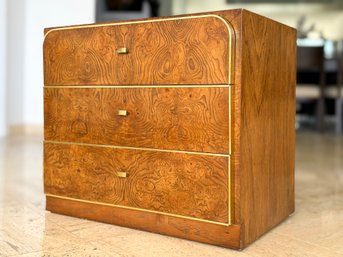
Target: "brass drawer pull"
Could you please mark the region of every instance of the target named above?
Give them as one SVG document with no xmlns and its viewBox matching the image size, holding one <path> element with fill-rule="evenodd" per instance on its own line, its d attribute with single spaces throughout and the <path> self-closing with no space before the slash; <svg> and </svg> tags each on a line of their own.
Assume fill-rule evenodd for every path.
<svg viewBox="0 0 343 257">
<path fill-rule="evenodd" d="M 127 110 L 118 110 L 118 116 L 127 116 L 128 114 Z"/>
<path fill-rule="evenodd" d="M 126 178 L 127 176 L 127 172 L 119 171 L 115 174 L 119 177 L 122 178 Z"/>
<path fill-rule="evenodd" d="M 117 54 L 127 54 L 128 53 L 128 49 L 124 47 L 123 48 L 119 48 L 116 50 Z"/>
</svg>

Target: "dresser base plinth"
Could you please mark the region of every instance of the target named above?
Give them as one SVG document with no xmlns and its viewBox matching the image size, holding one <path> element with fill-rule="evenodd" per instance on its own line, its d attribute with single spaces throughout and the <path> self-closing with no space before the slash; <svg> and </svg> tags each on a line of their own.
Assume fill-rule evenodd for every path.
<svg viewBox="0 0 343 257">
<path fill-rule="evenodd" d="M 86 219 L 122 226 L 143 230 L 200 242 L 235 249 L 241 249 L 240 238 L 240 225 L 230 225 L 228 226 L 208 223 L 200 221 L 186 219 L 158 214 L 103 205 L 94 204 L 86 202 L 81 202 L 68 199 L 64 199 L 50 196 L 46 196 L 46 210 L 59 214 L 71 216 Z"/>
</svg>

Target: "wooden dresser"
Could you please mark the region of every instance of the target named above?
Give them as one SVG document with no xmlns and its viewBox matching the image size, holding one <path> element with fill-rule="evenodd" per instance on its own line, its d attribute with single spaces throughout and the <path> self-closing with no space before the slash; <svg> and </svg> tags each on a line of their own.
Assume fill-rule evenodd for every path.
<svg viewBox="0 0 343 257">
<path fill-rule="evenodd" d="M 47 210 L 57 213 L 135 228 L 236 249 L 243 248 L 289 216 L 294 210 L 295 92 L 296 30 L 245 10 L 239 9 L 164 18 L 53 28 L 45 29 L 44 54 L 44 183 Z"/>
</svg>

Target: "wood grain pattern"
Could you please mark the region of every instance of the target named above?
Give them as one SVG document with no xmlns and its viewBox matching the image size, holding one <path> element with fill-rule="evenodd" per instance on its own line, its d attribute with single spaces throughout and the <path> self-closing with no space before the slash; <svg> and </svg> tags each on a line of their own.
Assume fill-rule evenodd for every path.
<svg viewBox="0 0 343 257">
<path fill-rule="evenodd" d="M 228 157 L 204 156 L 189 154 L 172 153 L 119 149 L 73 145 L 67 145 L 44 143 L 44 165 L 45 169 L 44 178 L 45 192 L 51 194 L 98 202 L 134 207 L 187 216 L 226 223 L 228 223 Z M 127 178 L 119 178 L 115 172 L 127 172 Z"/>
<path fill-rule="evenodd" d="M 220 246 L 238 249 L 240 248 L 240 226 L 238 225 L 225 226 L 184 219 L 157 214 L 119 208 L 92 204 L 56 198 L 47 196 L 46 199 L 46 204 L 47 210 L 65 215 L 74 216 L 127 227 L 134 228 L 157 233 L 169 235 L 182 238 Z"/>
<path fill-rule="evenodd" d="M 89 143 L 177 150 L 219 153 L 229 154 L 229 99 L 228 88 L 137 88 L 67 89 L 45 88 L 44 93 L 45 140 Z M 118 116 L 117 111 L 123 109 L 128 111 L 127 117 Z"/>
<path fill-rule="evenodd" d="M 228 71 L 229 31 L 223 21 L 214 17 L 206 17 L 206 18 L 132 24 L 103 27 L 62 30 L 57 32 L 53 31 L 47 35 L 44 44 L 44 77 L 45 85 L 96 85 L 169 84 L 228 84 Z M 116 54 L 116 48 L 126 47 L 130 53 L 122 55 Z"/>
<path fill-rule="evenodd" d="M 115 208 L 94 206 L 90 204 L 81 203 L 60 199 L 48 199 L 47 208 L 56 212 L 81 217 L 162 233 L 237 249 L 245 247 L 283 220 L 294 211 L 294 152 L 295 132 L 294 128 L 295 116 L 295 42 L 296 34 L 295 30 L 281 24 L 242 9 L 208 13 L 221 16 L 233 26 L 235 42 L 234 51 L 234 83 L 231 87 L 231 136 L 230 171 L 231 177 L 232 225 L 225 230 L 214 227 L 210 224 L 201 225 L 194 221 L 184 220 L 166 216 L 132 212 Z M 200 80 L 193 80 L 189 83 L 177 76 L 172 79 L 167 76 L 160 84 L 202 84 L 209 79 L 205 72 L 206 79 Z M 182 44 L 188 45 L 187 38 L 183 38 Z M 146 83 L 146 81 L 139 81 L 137 85 Z M 219 149 L 213 147 L 213 153 Z M 189 79 L 194 78 L 190 72 Z M 126 214 L 131 218 L 125 220 Z M 127 81 L 124 77 L 120 82 Z M 209 21 L 203 18 L 204 23 Z M 145 224 L 144 218 L 148 220 Z"/>
<path fill-rule="evenodd" d="M 244 10 L 242 16 L 244 30 L 242 35 L 241 106 L 241 115 L 240 138 L 241 142 L 240 169 L 241 177 L 240 181 L 241 193 L 240 203 L 241 207 L 241 222 L 243 226 L 242 234 L 245 246 L 282 221 L 294 211 L 294 179 L 295 147 L 295 110 L 296 30 Z"/>
</svg>

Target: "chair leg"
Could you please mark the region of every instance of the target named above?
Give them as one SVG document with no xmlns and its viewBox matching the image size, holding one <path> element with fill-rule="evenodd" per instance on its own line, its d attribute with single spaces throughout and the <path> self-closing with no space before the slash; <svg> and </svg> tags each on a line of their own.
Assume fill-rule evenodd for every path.
<svg viewBox="0 0 343 257">
<path fill-rule="evenodd" d="M 321 98 L 318 100 L 317 111 L 317 127 L 318 131 L 322 132 L 324 127 L 324 123 L 325 107 L 325 103 L 323 98 Z"/>
<path fill-rule="evenodd" d="M 341 99 L 336 99 L 335 104 L 336 128 L 336 133 L 338 134 L 342 134 L 343 130 L 343 109 L 343 100 Z"/>
</svg>

